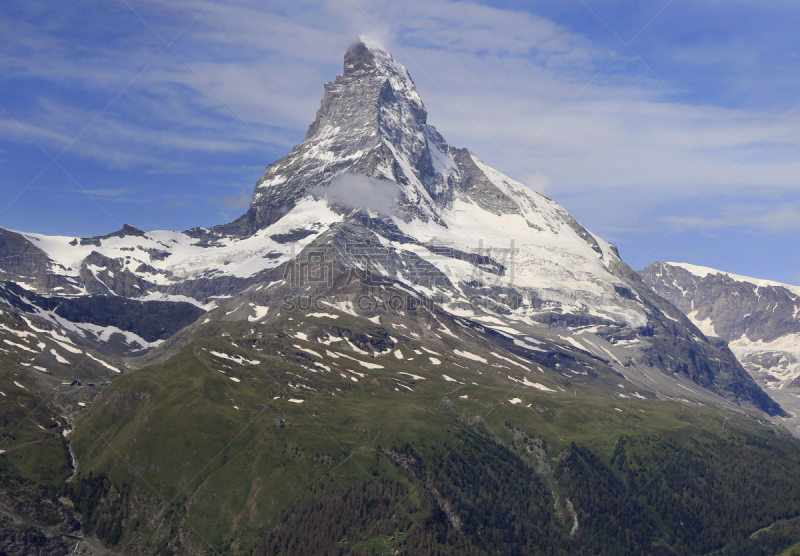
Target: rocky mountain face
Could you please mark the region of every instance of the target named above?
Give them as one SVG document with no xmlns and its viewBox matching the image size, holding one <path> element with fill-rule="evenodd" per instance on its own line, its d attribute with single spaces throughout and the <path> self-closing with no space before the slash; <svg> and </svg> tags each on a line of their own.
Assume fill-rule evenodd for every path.
<svg viewBox="0 0 800 556">
<path fill-rule="evenodd" d="M 762 386 L 772 389 L 800 387 L 800 302 L 800 287 L 731 274 L 710 268 L 680 263 L 657 262 L 640 272 L 646 284 L 685 313 L 707 336 L 717 336 L 727 341 L 743 365 Z"/>
<path fill-rule="evenodd" d="M 328 184 L 343 172 L 375 177 L 397 184 L 403 197 L 399 205 L 406 213 L 415 215 L 425 220 L 434 217 L 445 177 L 435 170 L 428 136 L 439 137 L 433 129 L 428 130 L 426 110 L 406 69 L 384 51 L 368 48 L 362 43 L 356 43 L 346 52 L 343 73 L 332 83 L 325 84 L 325 93 L 315 121 L 309 128 L 305 140 L 283 159 L 270 166 L 256 185 L 253 204 L 244 216 L 232 224 L 231 229 L 240 224 L 239 233 L 250 234 L 276 222 L 314 189 Z"/>
<path fill-rule="evenodd" d="M 154 347 L 197 319 L 205 311 L 188 302 L 142 301 L 106 294 L 75 296 L 43 296 L 27 290 L 12 282 L 0 283 L 0 303 L 35 318 L 41 322 L 49 322 L 64 330 L 67 335 L 80 344 L 97 349 L 111 356 L 129 355 Z M 120 336 L 124 339 L 117 343 L 111 336 Z"/>
<path fill-rule="evenodd" d="M 723 343 L 708 338 L 677 309 L 654 292 L 620 258 L 615 247 L 585 229 L 558 204 L 493 169 L 468 150 L 452 147 L 427 121 L 427 112 L 407 71 L 384 50 L 357 41 L 346 53 L 343 73 L 326 86 L 321 106 L 303 142 L 268 168 L 257 183 L 248 213 L 229 225 L 178 232 L 143 232 L 130 226 L 103 237 L 75 238 L 2 231 L 2 276 L 39 296 L 15 294 L 32 308 L 20 308 L 98 343 L 114 337 L 134 355 L 150 337 L 161 339 L 208 310 L 210 318 L 238 318 L 253 323 L 270 323 L 291 308 L 301 320 L 325 305 L 370 320 L 403 335 L 401 326 L 442 349 L 447 335 L 458 343 L 449 347 L 465 353 L 477 341 L 484 351 L 540 364 L 560 377 L 586 373 L 585 356 L 596 362 L 592 367 L 663 399 L 677 399 L 689 392 L 776 414 L 784 413 L 754 382 Z M 174 313 L 175 323 L 158 330 L 133 328 L 146 315 L 161 315 Z M 122 299 L 137 301 L 118 310 L 139 312 L 135 318 L 109 318 Z M 89 297 L 91 302 L 66 301 L 67 297 Z"/>
</svg>

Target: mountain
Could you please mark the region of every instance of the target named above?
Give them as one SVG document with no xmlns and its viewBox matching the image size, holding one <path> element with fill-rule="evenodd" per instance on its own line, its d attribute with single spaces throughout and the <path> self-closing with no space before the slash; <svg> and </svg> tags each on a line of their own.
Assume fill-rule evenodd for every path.
<svg viewBox="0 0 800 556">
<path fill-rule="evenodd" d="M 657 262 L 640 272 L 646 284 L 685 313 L 691 321 L 708 336 L 716 336 L 725 339 L 742 364 L 763 388 L 773 389 L 800 388 L 800 303 L 800 287 L 733 274 L 709 268 L 682 263 L 669 263 Z"/>
<path fill-rule="evenodd" d="M 124 298 L 143 302 L 142 314 L 162 311 L 151 302 L 171 303 L 175 314 L 194 316 L 180 303 L 191 303 L 205 311 L 228 299 L 268 308 L 304 296 L 346 307 L 365 318 L 406 319 L 404 300 L 396 309 L 375 288 L 424 301 L 422 310 L 430 324 L 433 344 L 450 331 L 441 320 L 457 318 L 505 339 L 525 360 L 536 360 L 541 350 L 529 348 L 536 342 L 545 342 L 550 352 L 570 357 L 576 352 L 587 353 L 635 385 L 653 389 L 659 397 L 676 398 L 675 377 L 722 398 L 775 415 L 783 411 L 762 392 L 723 344 L 708 340 L 672 306 L 653 293 L 620 258 L 615 247 L 585 229 L 558 204 L 494 170 L 467 149 L 452 148 L 427 120 L 427 112 L 407 71 L 384 50 L 357 41 L 346 53 L 343 73 L 326 86 L 320 108 L 302 143 L 269 167 L 257 183 L 248 213 L 231 224 L 182 232 L 143 232 L 131 226 L 103 237 L 73 238 L 4 231 L 3 249 L 10 263 L 1 267 L 8 278 L 43 296 L 104 296 L 94 307 Z M 63 307 L 60 323 L 91 342 L 115 338 L 117 354 L 132 355 L 155 345 L 188 321 L 178 321 L 158 334 L 109 319 L 97 320 L 84 310 L 68 311 Z M 58 324 L 51 311 L 36 304 L 38 314 Z"/>
<path fill-rule="evenodd" d="M 408 71 L 383 49 L 358 41 L 345 54 L 343 73 L 326 86 L 320 108 L 302 143 L 269 167 L 257 182 L 250 209 L 233 223 L 181 232 L 143 231 L 129 225 L 104 236 L 77 239 L 6 230 L 0 233 L 1 408 L 0 507 L 32 524 L 0 523 L 0 550 L 24 555 L 19 539 L 37 530 L 36 542 L 77 538 L 78 549 L 95 540 L 123 554 L 359 555 L 368 554 L 642 554 L 775 553 L 800 540 L 800 485 L 800 444 L 783 425 L 784 410 L 753 381 L 721 338 L 709 337 L 622 261 L 615 247 L 588 231 L 558 204 L 487 166 L 471 151 L 450 146 L 431 124 Z M 85 378 L 83 386 L 61 384 L 72 378 Z"/>
</svg>

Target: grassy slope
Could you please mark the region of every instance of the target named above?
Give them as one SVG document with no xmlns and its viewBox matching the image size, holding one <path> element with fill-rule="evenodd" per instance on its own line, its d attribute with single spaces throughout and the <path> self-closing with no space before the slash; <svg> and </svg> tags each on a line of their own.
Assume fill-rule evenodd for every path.
<svg viewBox="0 0 800 556">
<path fill-rule="evenodd" d="M 721 476 L 705 485 L 679 475 L 715 458 L 715 453 L 759 453 L 761 465 L 794 473 L 800 471 L 800 451 L 792 438 L 777 438 L 753 426 L 749 417 L 724 415 L 717 410 L 652 401 L 613 400 L 604 395 L 551 393 L 516 386 L 444 363 L 441 368 L 380 358 L 383 369 L 368 371 L 350 362 L 351 368 L 369 376 L 352 381 L 353 373 L 323 372 L 313 361 L 345 368 L 341 359 L 317 358 L 292 346 L 321 347 L 288 338 L 254 342 L 230 341 L 211 328 L 167 362 L 121 377 L 97 400 L 79 424 L 73 443 L 81 461 L 81 476 L 106 472 L 115 486 L 99 506 L 111 508 L 109 500 L 122 496 L 126 510 L 107 510 L 124 525 L 118 543 L 132 553 L 246 553 L 284 524 L 271 546 L 300 542 L 285 531 L 306 526 L 291 520 L 315 504 L 328 508 L 325 488 L 340 488 L 352 495 L 381 479 L 395 495 L 392 514 L 381 521 L 346 518 L 371 529 L 350 534 L 335 548 L 370 547 L 380 552 L 412 541 L 446 547 L 464 543 L 463 550 L 488 554 L 486 535 L 508 533 L 514 526 L 483 515 L 488 532 L 482 537 L 475 531 L 484 526 L 474 517 L 491 504 L 491 493 L 482 499 L 458 480 L 485 463 L 485 472 L 468 480 L 500 490 L 508 483 L 499 476 L 516 477 L 542 501 L 555 493 L 557 512 L 537 513 L 529 507 L 514 511 L 516 492 L 505 493 L 510 509 L 497 505 L 496 512 L 521 511 L 520 523 L 546 522 L 539 534 L 552 536 L 562 554 L 586 547 L 587 553 L 602 552 L 604 543 L 644 543 L 656 553 L 668 546 L 721 548 L 737 541 L 723 530 L 735 522 L 759 528 L 800 509 L 785 499 L 763 513 L 751 509 L 752 496 L 767 496 L 780 476 L 766 473 L 767 488 L 759 484 L 757 473 L 741 492 L 714 498 L 729 476 Z M 682 533 L 684 516 L 673 508 L 672 501 L 687 495 L 709 498 L 698 509 L 719 533 L 707 540 Z M 536 475 L 538 460 L 526 441 L 534 438 L 545 447 L 552 472 Z M 709 518 L 707 508 L 713 503 L 741 506 L 748 519 L 727 515 Z M 211 350 L 261 360 L 258 365 L 241 365 L 210 355 Z M 462 529 L 455 534 L 453 521 L 432 493 L 449 500 L 451 513 L 462 515 Z M 566 499 L 576 506 L 580 530 L 570 538 L 573 522 Z M 705 473 L 738 473 L 734 464 L 726 469 L 714 467 Z M 422 374 L 427 380 L 412 380 L 397 371 Z M 310 513 L 311 518 L 327 523 L 331 516 Z M 396 386 L 396 378 L 404 380 L 414 391 Z M 465 383 L 443 381 L 442 373 Z M 512 405 L 508 400 L 519 397 L 523 403 Z M 289 402 L 290 398 L 306 400 L 301 405 Z M 343 516 L 349 508 L 336 506 Z M 682 491 L 683 483 L 697 486 Z"/>
<path fill-rule="evenodd" d="M 9 554 L 24 553 L 36 546 L 42 550 L 68 550 L 70 539 L 44 534 L 42 528 L 25 525 L 31 523 L 69 533 L 77 525 L 69 508 L 62 506 L 58 499 L 65 481 L 72 474 L 67 439 L 60 433 L 67 425 L 52 395 L 42 379 L 43 374 L 26 363 L 38 349 L 38 341 L 20 321 L 5 311 L 0 311 L 0 416 L 0 508 L 0 528 L 3 549 Z"/>
<path fill-rule="evenodd" d="M 69 456 L 65 442 L 60 432 L 64 422 L 51 399 L 42 397 L 36 375 L 37 371 L 21 365 L 13 347 L 8 354 L 0 352 L 0 427 L 0 450 L 3 450 L 0 465 L 3 475 L 12 474 L 22 478 L 52 485 L 60 483 L 70 475 Z M 22 346 L 24 340 L 14 338 Z"/>
</svg>

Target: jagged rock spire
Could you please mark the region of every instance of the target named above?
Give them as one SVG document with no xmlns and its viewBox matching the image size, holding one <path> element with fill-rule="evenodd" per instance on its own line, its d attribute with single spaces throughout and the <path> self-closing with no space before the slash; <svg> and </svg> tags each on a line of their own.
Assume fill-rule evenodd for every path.
<svg viewBox="0 0 800 556">
<path fill-rule="evenodd" d="M 436 216 L 437 208 L 427 189 L 441 190 L 442 177 L 437 178 L 429 147 L 430 135 L 446 153 L 448 148 L 441 136 L 427 125 L 427 113 L 408 71 L 385 50 L 359 40 L 353 43 L 345 54 L 343 72 L 331 83 L 325 84 L 325 92 L 314 122 L 310 126 L 304 140 L 285 157 L 269 166 L 256 185 L 253 202 L 247 214 L 229 227 L 236 233 L 248 235 L 275 222 L 312 189 L 329 184 L 336 176 L 345 173 L 361 174 L 397 183 L 400 188 L 399 198 L 404 211 L 418 215 L 425 219 Z"/>
</svg>

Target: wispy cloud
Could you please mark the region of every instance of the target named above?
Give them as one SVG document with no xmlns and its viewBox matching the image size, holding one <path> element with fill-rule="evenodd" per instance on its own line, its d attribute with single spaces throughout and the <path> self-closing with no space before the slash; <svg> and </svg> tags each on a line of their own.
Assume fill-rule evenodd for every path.
<svg viewBox="0 0 800 556">
<path fill-rule="evenodd" d="M 663 216 L 658 219 L 674 227 L 676 232 L 680 233 L 694 230 L 706 232 L 740 227 L 753 232 L 782 233 L 800 231 L 800 212 L 790 207 L 782 207 L 776 210 L 768 212 L 758 212 L 750 204 L 730 210 L 731 214 L 717 217 L 695 216 L 683 217 L 672 215 Z"/>
<path fill-rule="evenodd" d="M 237 208 L 248 205 L 252 198 L 252 194 L 244 190 L 240 190 L 237 196 L 226 196 L 224 199 L 225 206 L 232 209 Z"/>
<path fill-rule="evenodd" d="M 360 174 L 341 174 L 335 178 L 328 184 L 314 188 L 311 193 L 317 197 L 326 197 L 329 203 L 350 208 L 362 208 L 372 210 L 384 215 L 392 214 L 392 209 L 400 194 L 398 186 L 394 183 Z"/>
<path fill-rule="evenodd" d="M 75 192 L 81 192 L 95 197 L 99 197 L 107 199 L 116 199 L 133 193 L 132 189 L 128 187 L 123 187 L 121 188 L 105 188 L 97 189 L 75 190 Z"/>
</svg>

